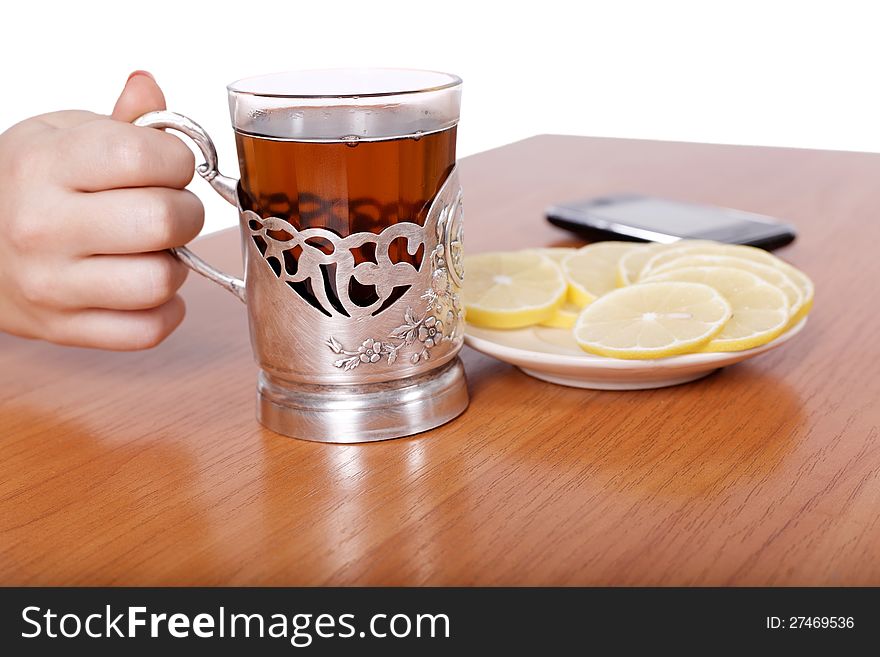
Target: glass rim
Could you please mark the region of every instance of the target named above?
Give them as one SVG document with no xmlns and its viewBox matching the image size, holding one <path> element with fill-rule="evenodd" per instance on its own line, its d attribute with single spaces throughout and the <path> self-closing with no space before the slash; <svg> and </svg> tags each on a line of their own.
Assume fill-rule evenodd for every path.
<svg viewBox="0 0 880 657">
<path fill-rule="evenodd" d="M 385 67 L 352 67 L 350 68 L 333 68 L 292 70 L 246 77 L 229 83 L 226 88 L 230 94 L 244 95 L 261 98 L 302 99 L 345 99 L 378 98 L 394 96 L 409 96 L 452 89 L 462 85 L 462 79 L 457 75 L 440 71 L 424 69 Z M 439 78 L 445 78 L 446 82 L 441 84 L 421 86 L 414 88 L 403 85 L 401 89 L 362 93 L 306 93 L 296 92 L 284 93 L 250 90 L 242 87 L 247 83 L 253 83 L 262 79 L 272 78 L 300 73 L 330 73 L 332 72 L 364 73 L 369 72 L 398 73 L 417 73 L 433 75 Z"/>
</svg>

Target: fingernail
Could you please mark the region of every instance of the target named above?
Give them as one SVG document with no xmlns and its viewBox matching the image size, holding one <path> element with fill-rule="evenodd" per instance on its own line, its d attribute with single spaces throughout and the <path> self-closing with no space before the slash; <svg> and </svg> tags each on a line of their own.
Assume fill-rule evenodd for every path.
<svg viewBox="0 0 880 657">
<path fill-rule="evenodd" d="M 126 82 L 126 84 L 133 78 L 137 76 L 145 76 L 149 78 L 155 82 L 155 79 L 153 75 L 147 71 L 143 70 L 136 70 L 130 74 Z"/>
</svg>

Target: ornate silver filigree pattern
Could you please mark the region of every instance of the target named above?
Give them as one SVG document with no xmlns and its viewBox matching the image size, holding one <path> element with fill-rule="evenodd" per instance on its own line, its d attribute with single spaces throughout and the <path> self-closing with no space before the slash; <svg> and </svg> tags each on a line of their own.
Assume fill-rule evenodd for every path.
<svg viewBox="0 0 880 657">
<path fill-rule="evenodd" d="M 318 228 L 299 230 L 284 219 L 273 217 L 263 218 L 250 211 L 243 211 L 253 236 L 260 237 L 267 246 L 262 256 L 267 260 L 274 258 L 278 268 L 276 275 L 286 283 L 310 282 L 310 289 L 326 313 L 356 318 L 376 314 L 392 293 L 395 287 L 411 285 L 418 268 L 407 262 L 393 262 L 388 251 L 392 243 L 401 238 L 405 239 L 407 253 L 414 257 L 425 242 L 424 229 L 415 223 L 405 222 L 390 225 L 378 234 L 361 232 L 342 238 L 329 230 Z M 365 286 L 375 286 L 377 300 L 365 306 L 355 304 L 347 294 L 352 277 Z M 362 262 L 356 265 L 354 251 L 368 244 L 375 245 L 375 262 Z M 323 279 L 322 266 L 334 268 L 336 298 L 331 301 Z M 296 271 L 292 274 L 285 266 L 285 252 L 290 253 L 300 251 L 296 259 Z M 270 233 L 279 231 L 291 236 L 285 240 L 276 239 Z M 329 245 L 331 249 L 330 254 L 323 251 Z M 338 301 L 344 312 L 333 302 Z"/>
<path fill-rule="evenodd" d="M 462 275 L 461 247 L 462 201 L 456 170 L 452 171 L 432 202 L 422 227 L 412 222 L 394 223 L 377 233 L 360 232 L 344 237 L 322 228 L 298 229 L 286 220 L 242 210 L 242 227 L 245 235 L 249 281 L 265 281 L 254 288 L 252 302 L 269 320 L 250 325 L 258 353 L 271 355 L 272 360 L 285 364 L 279 375 L 309 382 L 374 381 L 392 380 L 400 371 L 413 375 L 425 368 L 439 367 L 455 356 L 463 343 L 463 307 L 460 299 Z M 332 357 L 323 356 L 312 347 L 315 336 L 321 336 L 320 344 L 332 352 Z M 366 292 L 356 284 L 371 287 Z"/>
<path fill-rule="evenodd" d="M 461 190 L 457 188 L 451 202 L 447 201 L 443 194 L 438 195 L 439 207 L 434 207 L 431 211 L 438 210 L 436 225 L 436 245 L 429 256 L 431 267 L 431 287 L 420 296 L 427 303 L 417 316 L 411 306 L 404 311 L 403 323 L 381 339 L 371 337 L 364 340 L 357 350 L 347 349 L 332 335 L 324 342 L 334 353 L 344 357 L 334 360 L 333 365 L 344 370 L 352 370 L 363 364 L 376 364 L 384 358 L 389 366 L 396 361 L 403 349 L 415 346 L 409 356 L 410 363 L 415 364 L 430 359 L 432 349 L 443 342 L 461 343 L 461 328 L 464 318 L 460 295 L 464 275 L 462 257 L 462 223 L 463 211 Z"/>
</svg>

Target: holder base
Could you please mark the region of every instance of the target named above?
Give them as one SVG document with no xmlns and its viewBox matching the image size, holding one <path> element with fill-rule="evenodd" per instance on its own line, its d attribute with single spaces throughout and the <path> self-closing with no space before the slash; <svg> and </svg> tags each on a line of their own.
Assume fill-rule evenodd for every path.
<svg viewBox="0 0 880 657">
<path fill-rule="evenodd" d="M 414 377 L 388 382 L 350 386 L 300 385 L 280 380 L 261 371 L 258 380 L 257 418 L 264 426 L 280 434 L 306 440 L 333 443 L 358 443 L 385 440 L 411 435 L 442 425 L 460 415 L 468 406 L 468 395 L 463 365 L 457 355 L 453 360 L 439 368 Z"/>
</svg>

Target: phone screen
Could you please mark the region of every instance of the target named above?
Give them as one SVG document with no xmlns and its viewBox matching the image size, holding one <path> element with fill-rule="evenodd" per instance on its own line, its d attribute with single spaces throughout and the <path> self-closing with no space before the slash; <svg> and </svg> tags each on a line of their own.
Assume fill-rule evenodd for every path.
<svg viewBox="0 0 880 657">
<path fill-rule="evenodd" d="M 604 205 L 589 207 L 590 215 L 610 222 L 628 225 L 673 235 L 692 235 L 735 227 L 745 221 L 755 221 L 754 219 L 743 217 L 745 213 L 708 206 L 702 206 L 650 198 L 625 199 Z"/>
</svg>

